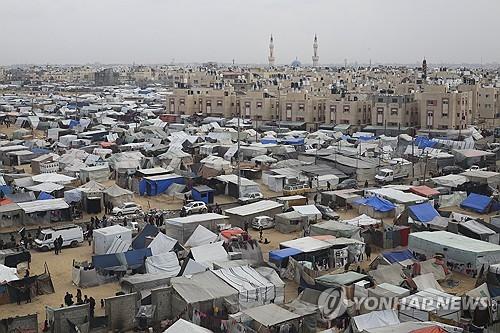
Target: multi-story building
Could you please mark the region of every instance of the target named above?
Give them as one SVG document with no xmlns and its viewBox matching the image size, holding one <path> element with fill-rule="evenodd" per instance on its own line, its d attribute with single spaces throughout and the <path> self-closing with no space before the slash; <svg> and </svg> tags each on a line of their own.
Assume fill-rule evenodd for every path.
<svg viewBox="0 0 500 333">
<path fill-rule="evenodd" d="M 413 94 L 405 95 L 393 95 L 377 94 L 372 96 L 373 105 L 371 115 L 372 120 L 371 124 L 376 126 L 395 127 L 419 127 L 420 123 L 419 121 L 418 104 L 414 99 Z"/>
<path fill-rule="evenodd" d="M 472 121 L 472 100 L 473 92 L 460 92 L 455 91 L 446 93 L 436 92 L 423 92 L 415 94 L 418 102 L 420 117 L 420 128 L 425 129 L 444 130 L 453 129 L 457 130 L 466 128 Z"/>
</svg>

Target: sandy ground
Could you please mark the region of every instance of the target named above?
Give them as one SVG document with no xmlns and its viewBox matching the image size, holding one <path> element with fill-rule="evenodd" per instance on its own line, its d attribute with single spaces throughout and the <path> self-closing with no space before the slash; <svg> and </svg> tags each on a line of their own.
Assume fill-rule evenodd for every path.
<svg viewBox="0 0 500 333">
<path fill-rule="evenodd" d="M 14 303 L 0 306 L 0 317 L 5 318 L 13 316 L 37 313 L 39 324 L 42 324 L 45 319 L 45 305 L 53 307 L 60 307 L 64 302 L 64 296 L 67 290 L 76 297 L 76 287 L 72 283 L 72 264 L 73 260 L 83 261 L 91 259 L 92 251 L 88 243 L 84 243 L 76 248 L 64 248 L 61 254 L 56 256 L 53 251 L 49 252 L 40 252 L 32 250 L 32 259 L 30 273 L 33 275 L 44 273 L 44 264 L 47 263 L 54 286 L 55 294 L 44 295 L 33 298 L 32 303 L 18 305 Z M 119 289 L 118 283 L 109 283 L 100 286 L 82 289 L 82 295 L 92 296 L 97 301 L 96 314 L 104 314 L 100 307 L 100 299 L 109 297 L 114 295 Z"/>
</svg>

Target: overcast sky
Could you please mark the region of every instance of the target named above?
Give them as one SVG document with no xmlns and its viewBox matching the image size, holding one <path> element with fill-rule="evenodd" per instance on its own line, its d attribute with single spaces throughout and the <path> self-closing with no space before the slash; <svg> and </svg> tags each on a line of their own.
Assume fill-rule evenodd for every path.
<svg viewBox="0 0 500 333">
<path fill-rule="evenodd" d="M 367 63 L 371 58 L 374 63 L 418 63 L 425 56 L 430 63 L 475 63 L 500 62 L 500 1 L 490 0 L 225 0 L 0 0 L 0 65 L 34 63 L 40 64 L 99 63 L 186 63 L 211 61 L 245 63 L 267 63 L 269 36 L 271 32 L 275 37 L 275 54 L 277 64 L 289 63 L 297 58 L 304 63 L 311 63 L 313 35 L 318 34 L 320 63 L 327 64 L 349 62 Z"/>
</svg>

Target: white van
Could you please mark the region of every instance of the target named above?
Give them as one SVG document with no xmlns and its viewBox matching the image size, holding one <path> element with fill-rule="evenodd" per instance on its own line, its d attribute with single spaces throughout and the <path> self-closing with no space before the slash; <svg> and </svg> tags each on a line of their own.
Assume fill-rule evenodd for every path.
<svg viewBox="0 0 500 333">
<path fill-rule="evenodd" d="M 83 231 L 81 227 L 73 224 L 68 225 L 46 229 L 43 229 L 38 237 L 35 241 L 37 248 L 43 251 L 47 251 L 54 248 L 54 240 L 60 236 L 62 237 L 63 241 L 63 247 L 67 246 L 76 247 L 84 241 Z"/>
</svg>

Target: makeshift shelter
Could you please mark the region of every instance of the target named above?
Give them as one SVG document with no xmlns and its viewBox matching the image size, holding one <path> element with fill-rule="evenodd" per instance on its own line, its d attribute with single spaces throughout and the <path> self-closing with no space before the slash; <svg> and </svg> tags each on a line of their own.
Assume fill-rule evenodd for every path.
<svg viewBox="0 0 500 333">
<path fill-rule="evenodd" d="M 371 226 L 376 227 L 382 223 L 382 221 L 378 219 L 374 218 L 371 217 L 365 214 L 363 214 L 359 216 L 352 219 L 339 221 L 341 222 L 341 223 L 353 226 L 361 227 L 366 228 Z"/>
<path fill-rule="evenodd" d="M 149 196 L 154 196 L 159 195 L 167 191 L 168 188 L 173 184 L 185 184 L 185 180 L 182 176 L 175 174 L 169 174 L 167 175 L 163 175 L 144 177 L 139 183 L 139 194 L 142 196 L 146 195 Z"/>
<path fill-rule="evenodd" d="M 229 217 L 229 223 L 234 226 L 239 226 L 237 227 L 243 228 L 246 224 L 250 225 L 254 217 L 265 215 L 266 216 L 273 216 L 278 213 L 280 213 L 283 205 L 273 201 L 269 200 L 262 200 L 257 202 L 249 204 L 228 209 L 224 211 L 225 215 Z"/>
<path fill-rule="evenodd" d="M 164 274 L 168 274 L 173 277 L 178 275 L 181 269 L 177 256 L 175 252 L 167 252 L 160 254 L 151 256 L 146 258 L 145 262 L 146 272 L 152 274 L 158 274 L 160 273 Z"/>
<path fill-rule="evenodd" d="M 297 205 L 299 206 L 294 206 L 292 207 L 294 211 L 299 213 L 301 215 L 307 217 L 309 223 L 314 223 L 322 219 L 322 214 L 315 205 Z"/>
<path fill-rule="evenodd" d="M 440 186 L 452 188 L 456 188 L 464 184 L 469 181 L 467 177 L 460 175 L 451 174 L 449 175 L 432 178 L 431 181 Z"/>
<path fill-rule="evenodd" d="M 86 262 L 79 263 L 74 261 L 72 269 L 72 281 L 75 286 L 84 288 L 91 287 L 99 285 L 105 281 L 105 278 L 97 272 L 96 268 L 90 264 Z"/>
<path fill-rule="evenodd" d="M 410 217 L 411 217 L 416 221 L 420 222 L 425 223 L 432 221 L 432 220 L 440 215 L 433 206 L 429 203 L 423 203 L 421 204 L 414 205 L 408 207 Z"/>
<path fill-rule="evenodd" d="M 396 206 L 391 202 L 382 198 L 373 196 L 371 197 L 358 199 L 353 202 L 353 205 L 358 205 L 358 212 L 361 214 L 365 214 L 373 218 L 381 218 L 393 216 Z"/>
<path fill-rule="evenodd" d="M 38 224 L 62 221 L 70 219 L 69 210 L 68 211 L 69 205 L 62 199 L 48 199 L 46 200 L 39 200 L 27 202 L 21 202 L 17 204 L 24 212 L 24 219 L 25 223 L 34 224 L 34 223 Z"/>
<path fill-rule="evenodd" d="M 492 198 L 487 196 L 474 193 L 470 193 L 469 195 L 460 205 L 461 208 L 468 209 L 474 211 L 478 213 L 488 213 L 492 204 L 493 200 Z"/>
<path fill-rule="evenodd" d="M 476 275 L 484 264 L 488 265 L 500 262 L 500 246 L 495 244 L 473 239 L 465 236 L 455 234 L 445 231 L 435 231 L 433 232 L 425 231 L 410 234 L 408 248 L 412 251 L 430 258 L 437 254 L 442 254 L 451 269 L 465 274 Z"/>
<path fill-rule="evenodd" d="M 106 164 L 88 167 L 82 168 L 79 171 L 79 176 L 82 183 L 85 183 L 90 181 L 101 182 L 107 181 L 109 178 L 110 172 L 108 164 L 106 162 Z"/>
<path fill-rule="evenodd" d="M 158 255 L 172 251 L 174 251 L 178 246 L 178 241 L 160 232 L 158 232 L 158 233 L 149 244 L 147 247 L 150 248 L 153 256 Z"/>
<path fill-rule="evenodd" d="M 244 310 L 243 314 L 251 318 L 252 320 L 249 326 L 257 332 L 279 332 L 284 327 L 290 328 L 293 323 L 298 328 L 298 321 L 302 316 L 289 311 L 275 304 L 268 304 Z"/>
<path fill-rule="evenodd" d="M 366 332 L 366 331 L 374 328 L 385 327 L 400 324 L 397 312 L 394 310 L 382 310 L 378 311 L 374 311 L 369 313 L 356 316 L 353 317 L 351 323 L 352 333 L 362 332 Z"/>
<path fill-rule="evenodd" d="M 230 285 L 232 287 L 238 291 L 239 303 L 241 309 L 246 309 L 265 304 L 273 303 L 280 303 L 276 298 L 275 285 L 265 278 L 254 269 L 248 266 L 243 266 L 226 269 L 214 270 L 213 273 Z"/>
<path fill-rule="evenodd" d="M 441 287 L 432 273 L 426 273 L 428 274 L 423 274 L 412 278 L 413 283 L 415 284 L 418 291 L 422 291 L 430 289 L 438 290 L 439 291 L 443 291 L 442 287 Z"/>
<path fill-rule="evenodd" d="M 130 245 L 132 242 L 132 230 L 128 228 L 118 225 L 114 225 L 108 227 L 96 229 L 93 232 L 93 252 L 97 255 L 107 254 L 108 250 L 115 241 L 116 238 L 119 238 L 122 242 L 126 242 Z"/>
<path fill-rule="evenodd" d="M 123 277 L 120 283 L 121 288 L 123 292 L 128 293 L 133 293 L 137 292 L 141 295 L 141 299 L 144 299 L 151 295 L 151 290 L 162 287 L 167 287 L 170 283 L 170 279 L 172 278 L 172 274 L 170 273 L 144 274 L 137 274 Z"/>
<path fill-rule="evenodd" d="M 454 320 L 459 323 L 461 308 L 461 298 L 433 289 L 427 289 L 401 299 L 401 307 L 399 311 L 399 319 L 404 322 L 407 321 L 423 321 L 421 322 L 431 321 L 431 314 L 444 319 Z"/>
<path fill-rule="evenodd" d="M 400 285 L 403 281 L 405 276 L 403 272 L 403 267 L 398 264 L 392 264 L 390 265 L 379 265 L 376 270 L 369 271 L 368 274 L 374 279 L 377 284 L 387 283 L 395 285 Z"/>
<path fill-rule="evenodd" d="M 321 222 L 310 226 L 310 236 L 327 235 L 331 235 L 337 237 L 343 237 L 347 238 L 360 239 L 360 228 L 356 226 L 331 220 L 323 222 Z"/>
<path fill-rule="evenodd" d="M 212 243 L 216 241 L 218 237 L 217 234 L 214 233 L 202 225 L 198 225 L 185 244 L 186 247 L 195 247 Z"/>
<path fill-rule="evenodd" d="M 212 333 L 214 332 L 210 330 L 192 323 L 185 320 L 181 318 L 174 322 L 168 329 L 163 332 L 166 333 L 183 333 L 187 332 L 194 333 Z"/>
<path fill-rule="evenodd" d="M 229 218 L 226 216 L 214 213 L 206 213 L 204 214 L 198 214 L 190 215 L 185 217 L 171 218 L 165 220 L 165 233 L 169 236 L 173 238 L 178 240 L 181 244 L 185 244 L 190 237 L 199 225 L 202 225 L 208 229 L 213 232 L 217 232 L 217 225 L 225 222 Z"/>
<path fill-rule="evenodd" d="M 282 248 L 284 249 L 274 250 L 270 251 L 268 255 L 269 255 L 269 262 L 273 263 L 274 264 L 279 268 L 283 268 L 287 266 L 288 264 L 288 258 L 299 255 L 303 253 L 301 250 L 294 248 Z"/>
<path fill-rule="evenodd" d="M 240 181 L 239 183 L 237 175 L 231 175 L 225 175 L 217 176 L 216 179 L 225 184 L 224 193 L 225 194 L 236 198 L 243 197 L 248 194 L 254 192 L 261 192 L 258 184 L 244 177 L 240 177 Z M 238 188 L 238 184 L 240 185 Z"/>
<path fill-rule="evenodd" d="M 114 207 L 117 207 L 121 205 L 126 202 L 130 202 L 133 201 L 133 192 L 130 191 L 122 188 L 116 184 L 111 186 L 103 191 L 104 195 L 104 203 L 111 202 Z"/>
<path fill-rule="evenodd" d="M 436 190 L 425 185 L 421 185 L 423 186 L 414 186 L 410 188 L 410 191 L 420 196 L 422 196 L 430 198 L 440 195 L 440 192 Z"/>
<path fill-rule="evenodd" d="M 458 206 L 467 198 L 467 192 L 463 191 L 454 191 L 453 193 L 439 196 L 439 201 L 438 199 L 439 207 L 440 208 L 445 208 L 449 207 Z"/>
<path fill-rule="evenodd" d="M 214 202 L 214 198 L 215 190 L 205 185 L 199 185 L 201 186 L 196 186 L 192 188 L 191 193 L 193 200 L 205 202 L 207 204 L 213 204 Z"/>
<path fill-rule="evenodd" d="M 296 211 L 291 211 L 286 213 L 276 214 L 275 217 L 275 229 L 283 233 L 290 233 L 298 231 L 303 230 L 307 223 L 308 218 Z"/>
<path fill-rule="evenodd" d="M 203 245 L 191 248 L 190 255 L 196 262 L 205 266 L 209 268 L 213 268 L 213 263 L 217 261 L 225 261 L 228 259 L 228 255 L 226 251 L 222 245 L 223 242 L 218 242 L 216 243 Z"/>
<path fill-rule="evenodd" d="M 210 271 L 207 271 L 187 276 L 171 278 L 172 292 L 172 314 L 175 316 L 185 312 L 186 307 L 188 310 L 185 316 L 192 320 L 193 310 L 195 309 L 201 312 L 206 313 L 216 307 L 222 308 L 225 304 L 228 308 L 233 308 L 237 311 L 239 309 L 238 302 L 238 291 L 229 285 Z"/>
<path fill-rule="evenodd" d="M 325 290 L 331 288 L 340 288 L 344 286 L 349 286 L 357 282 L 365 280 L 368 281 L 371 279 L 366 275 L 352 271 L 348 271 L 348 272 L 336 274 L 327 274 L 316 278 L 315 280 L 316 286 L 315 284 L 315 289 L 320 290 Z"/>
<path fill-rule="evenodd" d="M 93 180 L 79 187 L 78 189 L 82 194 L 82 204 L 84 209 L 89 213 L 93 213 L 95 214 L 101 212 L 102 207 L 103 191 L 106 188 L 103 185 Z"/>
<path fill-rule="evenodd" d="M 75 178 L 55 173 L 48 173 L 46 174 L 41 174 L 33 176 L 32 179 L 34 182 L 41 183 L 54 183 L 64 185 L 68 184 L 74 181 L 76 179 Z"/>
</svg>

